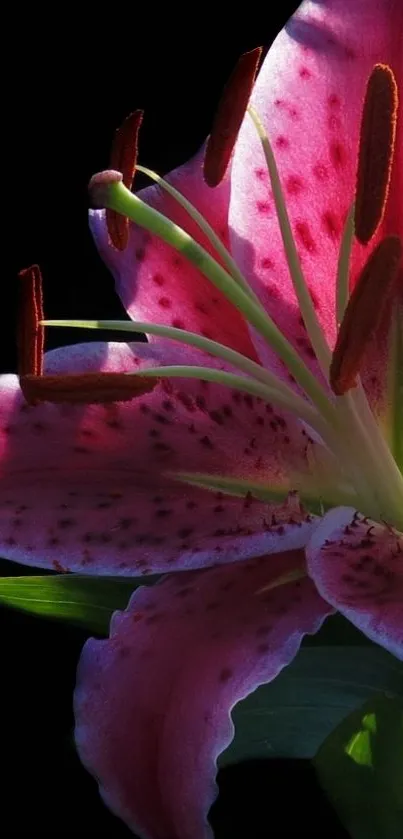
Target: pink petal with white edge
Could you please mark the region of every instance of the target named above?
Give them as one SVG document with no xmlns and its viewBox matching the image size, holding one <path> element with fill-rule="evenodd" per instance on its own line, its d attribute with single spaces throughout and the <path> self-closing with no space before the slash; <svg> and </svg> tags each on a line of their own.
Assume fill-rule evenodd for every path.
<svg viewBox="0 0 403 839">
<path fill-rule="evenodd" d="M 117 251 L 109 244 L 104 211 L 90 211 L 90 227 L 101 256 L 114 276 L 117 291 L 127 311 L 133 319 L 150 321 L 193 331 L 234 348 L 251 357 L 256 356 L 245 322 L 239 313 L 201 273 L 171 247 L 134 224 L 130 225 L 129 243 L 125 251 Z M 173 171 L 166 179 L 195 206 L 210 223 L 224 243 L 228 245 L 228 228 L 229 180 L 225 180 L 217 189 L 212 190 L 204 183 L 202 169 L 204 149 L 185 165 Z M 201 230 L 177 202 L 157 185 L 139 191 L 138 196 L 148 204 L 181 226 L 201 244 L 213 253 L 212 249 Z"/>
<path fill-rule="evenodd" d="M 338 253 L 346 214 L 354 198 L 360 119 L 367 80 L 375 62 L 392 65 L 401 91 L 403 87 L 403 5 L 400 0 L 328 0 L 315 2 L 304 2 L 274 42 L 264 62 L 252 95 L 252 103 L 260 114 L 273 146 L 296 242 L 305 276 L 312 291 L 317 314 L 330 343 L 334 345 L 336 330 L 335 305 L 335 284 Z M 252 121 L 246 116 L 238 139 L 232 167 L 229 221 L 233 254 L 279 326 L 313 370 L 318 369 L 300 315 L 286 263 L 265 161 Z M 403 207 L 402 203 L 403 151 L 402 122 L 400 118 L 396 142 L 396 155 L 386 216 L 377 237 L 367 248 L 357 245 L 354 250 L 351 275 L 354 283 L 373 244 L 385 233 L 403 234 Z M 371 358 L 371 376 L 365 379 L 375 401 L 379 400 L 385 385 L 385 358 L 378 357 L 382 350 L 378 347 Z M 263 360 L 272 365 L 276 363 L 267 348 L 256 337 L 256 345 Z"/>
<path fill-rule="evenodd" d="M 272 522 L 272 506 L 194 488 L 168 477 L 165 473 L 185 470 L 279 482 L 286 481 L 289 467 L 306 466 L 306 434 L 296 422 L 253 398 L 209 383 L 206 388 L 199 380 L 165 380 L 151 392 L 128 403 L 82 406 L 44 404 L 29 408 L 21 394 L 16 376 L 2 376 L 0 396 L 0 454 L 2 471 L 0 485 L 0 554 L 16 561 L 43 567 L 102 574 L 136 574 L 202 566 L 305 545 L 314 525 L 305 514 L 299 515 L 287 505 L 275 510 L 276 520 Z M 50 352 L 46 357 L 47 372 L 129 371 L 165 363 L 215 364 L 202 353 L 188 351 L 166 340 L 157 344 L 81 344 Z"/>
<path fill-rule="evenodd" d="M 126 611 L 114 615 L 109 641 L 88 640 L 82 653 L 75 696 L 76 740 L 81 760 L 99 782 L 101 793 L 107 805 L 144 839 L 208 839 L 212 834 L 206 818 L 218 790 L 215 783 L 216 758 L 232 741 L 234 730 L 230 712 L 235 704 L 264 683 L 270 682 L 297 653 L 304 633 L 315 633 L 333 609 L 320 598 L 309 578 L 264 591 L 276 577 L 305 564 L 302 551 L 249 560 L 241 564 L 176 575 L 153 587 L 136 591 Z"/>
<path fill-rule="evenodd" d="M 306 549 L 308 571 L 320 594 L 368 636 L 399 658 L 403 660 L 403 535 L 382 524 L 377 524 L 361 516 L 352 508 L 337 508 L 326 514 L 310 540 Z"/>
</svg>

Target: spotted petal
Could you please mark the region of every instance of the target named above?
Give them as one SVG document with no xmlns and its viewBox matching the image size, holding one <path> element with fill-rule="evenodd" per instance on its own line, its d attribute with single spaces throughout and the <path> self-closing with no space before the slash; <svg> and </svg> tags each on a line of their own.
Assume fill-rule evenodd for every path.
<svg viewBox="0 0 403 839">
<path fill-rule="evenodd" d="M 267 504 L 226 496 L 186 485 L 167 475 L 179 471 L 198 472 L 264 480 L 286 488 L 289 470 L 306 464 L 306 434 L 296 423 L 250 396 L 195 380 L 162 381 L 153 392 L 127 403 L 84 406 L 42 404 L 31 408 L 23 400 L 16 376 L 4 376 L 1 381 L 0 408 L 2 477 L 0 484 L 0 554 L 27 564 L 92 573 L 135 574 L 195 567 L 234 560 L 305 544 L 314 524 L 287 506 L 274 510 Z M 85 344 L 53 351 L 46 356 L 46 370 L 55 373 L 101 370 L 127 371 L 162 363 L 206 363 L 205 355 L 162 342 L 153 345 Z"/>
<path fill-rule="evenodd" d="M 90 226 L 100 254 L 114 276 L 116 287 L 124 306 L 133 319 L 153 321 L 170 326 L 185 328 L 226 344 L 252 357 L 256 356 L 244 321 L 239 313 L 201 273 L 168 245 L 149 234 L 134 224 L 130 224 L 129 243 L 125 251 L 117 251 L 109 244 L 104 211 L 90 211 Z M 203 150 L 186 164 L 170 174 L 167 179 L 174 187 L 187 197 L 209 222 L 225 244 L 228 244 L 228 226 L 229 180 L 224 181 L 214 192 L 205 185 L 202 174 Z M 157 185 L 140 191 L 138 195 L 148 204 L 181 226 L 211 252 L 211 248 L 200 229 L 180 206 Z"/>
<path fill-rule="evenodd" d="M 291 552 L 200 572 L 189 572 L 171 577 L 151 589 L 142 589 L 133 596 L 126 612 L 116 614 L 112 622 L 110 640 L 87 642 L 80 662 L 75 700 L 76 739 L 81 759 L 99 781 L 102 795 L 108 806 L 144 839 L 205 839 L 212 834 L 207 825 L 207 813 L 216 795 L 215 774 L 217 757 L 233 738 L 233 726 L 229 713 L 234 705 L 261 684 L 271 681 L 295 655 L 304 634 L 316 632 L 325 618 L 332 610 L 319 596 L 308 578 L 270 590 L 266 589 L 279 573 L 304 566 L 303 552 Z"/>
<path fill-rule="evenodd" d="M 399 658 L 403 660 L 403 535 L 382 524 L 377 524 L 361 517 L 352 508 L 337 508 L 326 515 L 310 540 L 306 550 L 309 573 L 322 596 L 372 639 L 383 646 Z"/>
<path fill-rule="evenodd" d="M 403 86 L 403 3 L 394 0 L 305 0 L 268 51 L 251 99 L 260 115 L 273 145 L 301 263 L 312 294 L 317 314 L 330 344 L 334 345 L 336 331 L 335 286 L 338 252 L 347 212 L 354 198 L 360 118 L 367 80 L 375 62 L 392 65 L 400 90 Z M 231 180 L 232 187 L 229 219 L 233 253 L 279 326 L 314 370 L 317 366 L 298 309 L 285 257 L 263 154 L 251 120 L 246 116 L 235 151 Z M 396 140 L 396 155 L 386 215 L 378 236 L 389 233 L 403 234 L 403 206 L 402 202 L 403 154 L 402 122 L 400 118 Z M 385 388 L 385 357 L 387 342 L 382 339 L 368 360 L 367 387 L 375 404 L 379 401 Z M 372 245 L 367 248 L 356 245 L 352 258 L 351 277 L 354 283 Z M 261 357 L 273 366 L 274 359 L 260 341 L 256 339 Z"/>
</svg>

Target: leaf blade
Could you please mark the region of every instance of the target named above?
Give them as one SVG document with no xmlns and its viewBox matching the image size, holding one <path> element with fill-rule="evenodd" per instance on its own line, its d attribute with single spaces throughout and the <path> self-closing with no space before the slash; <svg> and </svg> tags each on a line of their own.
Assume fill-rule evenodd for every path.
<svg viewBox="0 0 403 839">
<path fill-rule="evenodd" d="M 353 839 L 400 839 L 403 825 L 403 699 L 401 695 L 396 696 L 377 694 L 347 717 L 329 736 L 322 745 L 313 761 L 321 784 L 343 823 Z"/>
<path fill-rule="evenodd" d="M 403 700 L 403 668 L 392 655 L 374 645 L 360 647 L 341 647 L 331 646 L 302 648 L 293 662 L 271 683 L 258 688 L 255 692 L 234 707 L 232 714 L 235 730 L 234 740 L 219 759 L 219 766 L 254 758 L 312 758 L 333 729 L 372 695 L 380 691 L 387 691 L 393 696 L 398 696 Z"/>
<path fill-rule="evenodd" d="M 60 574 L 59 575 L 6 577 L 0 578 L 0 604 L 43 618 L 63 620 L 87 629 L 91 632 L 102 635 L 108 635 L 110 619 L 114 611 L 125 608 L 133 591 L 140 586 L 155 583 L 157 576 L 125 579 L 112 577 L 98 577 Z"/>
</svg>

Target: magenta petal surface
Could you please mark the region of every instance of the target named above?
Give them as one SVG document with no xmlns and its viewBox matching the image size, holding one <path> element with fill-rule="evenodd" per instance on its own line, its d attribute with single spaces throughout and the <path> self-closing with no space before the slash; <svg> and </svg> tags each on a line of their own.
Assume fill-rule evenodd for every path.
<svg viewBox="0 0 403 839">
<path fill-rule="evenodd" d="M 261 684 L 271 681 L 296 654 L 304 634 L 316 632 L 332 609 L 318 595 L 312 582 L 307 578 L 270 590 L 263 591 L 277 576 L 304 564 L 304 553 L 297 551 L 245 561 L 240 564 L 176 575 L 153 587 L 136 591 L 126 611 L 113 617 L 109 641 L 87 641 L 80 661 L 75 699 L 76 741 L 81 759 L 98 780 L 104 801 L 143 839 L 207 839 L 213 835 L 207 823 L 207 814 L 217 792 L 215 781 L 216 758 L 232 740 L 233 730 L 230 712 L 234 705 Z"/>
<path fill-rule="evenodd" d="M 249 396 L 195 380 L 162 381 L 152 392 L 130 402 L 105 405 L 76 406 L 44 404 L 29 408 L 21 394 L 16 376 L 3 376 L 0 383 L 0 439 L 2 472 L 0 486 L 0 553 L 4 556 L 30 565 L 100 574 L 141 574 L 230 561 L 282 549 L 302 547 L 315 525 L 303 516 L 298 520 L 286 507 L 277 511 L 274 525 L 270 505 L 197 489 L 174 480 L 170 473 L 185 470 L 280 483 L 287 480 L 289 468 L 305 467 L 306 437 L 299 424 Z M 46 370 L 55 373 L 102 370 L 131 371 L 161 363 L 214 364 L 201 353 L 188 351 L 169 341 L 151 344 L 82 344 L 50 352 L 46 358 Z"/>
<path fill-rule="evenodd" d="M 354 198 L 360 119 L 367 79 L 376 62 L 391 64 L 401 91 L 403 84 L 403 5 L 400 0 L 328 0 L 316 2 L 305 1 L 278 36 L 265 59 L 252 96 L 252 103 L 260 114 L 273 146 L 302 267 L 312 293 L 317 315 L 332 347 L 336 335 L 335 286 L 338 253 L 346 214 Z M 274 319 L 313 370 L 317 367 L 299 312 L 287 267 L 264 157 L 251 119 L 246 116 L 238 141 L 232 167 L 229 221 L 233 253 Z M 378 236 L 388 233 L 403 235 L 403 205 L 401 200 L 403 180 L 403 146 L 402 123 L 400 118 L 396 141 L 396 155 L 386 216 Z M 381 397 L 385 380 L 385 342 L 381 342 L 371 357 L 370 374 L 364 380 L 375 402 Z M 352 258 L 351 281 L 355 280 L 375 240 L 366 248 L 356 245 Z M 273 366 L 279 365 L 259 339 L 254 338 L 261 358 Z"/>
<path fill-rule="evenodd" d="M 403 660 L 403 535 L 382 524 L 378 524 L 365 519 L 350 508 L 337 508 L 325 515 L 312 537 L 306 549 L 309 573 L 321 595 L 367 635 L 399 658 Z"/>
<path fill-rule="evenodd" d="M 125 251 L 117 251 L 108 242 L 104 211 L 90 211 L 90 227 L 101 256 L 114 276 L 117 291 L 127 311 L 133 319 L 150 321 L 193 331 L 237 349 L 248 356 L 256 357 L 244 319 L 217 289 L 189 262 L 171 247 L 134 224 L 130 224 L 129 243 Z M 212 191 L 204 182 L 202 171 L 204 149 L 187 163 L 167 176 L 167 180 L 191 202 L 211 225 L 224 243 L 228 245 L 228 227 L 229 179 Z M 157 185 L 139 191 L 138 197 L 182 227 L 211 253 L 211 247 L 200 229 L 179 204 Z"/>
</svg>

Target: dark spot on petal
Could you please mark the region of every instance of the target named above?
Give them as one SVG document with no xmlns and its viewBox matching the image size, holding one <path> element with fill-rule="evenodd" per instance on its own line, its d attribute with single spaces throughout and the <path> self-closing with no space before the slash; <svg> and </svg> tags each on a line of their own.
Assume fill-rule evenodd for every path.
<svg viewBox="0 0 403 839">
<path fill-rule="evenodd" d="M 286 181 L 286 190 L 289 195 L 297 195 L 303 190 L 304 186 L 302 179 L 296 175 L 290 175 Z"/>
<path fill-rule="evenodd" d="M 280 135 L 275 139 L 275 144 L 278 149 L 285 149 L 289 147 L 289 141 L 284 135 Z"/>
<path fill-rule="evenodd" d="M 313 238 L 307 223 L 301 221 L 296 223 L 296 232 L 299 239 L 304 248 L 310 253 L 315 253 L 317 250 L 316 244 Z"/>
<path fill-rule="evenodd" d="M 229 681 L 233 675 L 233 670 L 227 667 L 221 670 L 219 676 L 219 681 L 223 683 L 225 683 Z"/>
<path fill-rule="evenodd" d="M 200 438 L 200 442 L 205 448 L 212 449 L 214 448 L 214 446 L 210 438 L 206 435 L 204 437 Z"/>
<path fill-rule="evenodd" d="M 201 395 L 198 395 L 195 401 L 197 406 L 200 410 L 205 411 L 206 409 L 206 405 L 207 405 L 205 397 Z"/>
<path fill-rule="evenodd" d="M 260 200 L 256 202 L 256 207 L 259 213 L 265 215 L 267 215 L 270 211 L 270 206 L 271 208 L 270 202 L 261 200 Z"/>
<path fill-rule="evenodd" d="M 57 521 L 57 526 L 61 529 L 67 529 L 75 525 L 76 523 L 74 519 L 70 518 L 64 518 Z"/>
<path fill-rule="evenodd" d="M 313 173 L 318 180 L 320 181 L 324 181 L 328 176 L 328 172 L 326 166 L 320 163 L 317 163 L 313 168 Z"/>
<path fill-rule="evenodd" d="M 41 433 L 46 430 L 46 426 L 44 423 L 40 422 L 33 422 L 31 427 L 32 427 L 33 430 L 38 433 Z"/>
<path fill-rule="evenodd" d="M 341 102 L 340 98 L 337 94 L 333 93 L 328 96 L 328 103 L 329 107 L 336 109 L 339 109 L 341 106 Z"/>
<path fill-rule="evenodd" d="M 159 441 L 153 444 L 153 448 L 155 451 L 168 453 L 173 451 L 171 446 L 170 445 Z"/>
<path fill-rule="evenodd" d="M 177 534 L 179 538 L 184 539 L 191 535 L 193 532 L 193 528 L 189 527 L 185 527 L 180 529 Z"/>
<path fill-rule="evenodd" d="M 334 240 L 338 238 L 340 231 L 340 226 L 338 220 L 334 214 L 329 211 L 327 211 L 323 214 L 322 219 L 324 228 L 330 238 Z"/>
<path fill-rule="evenodd" d="M 346 153 L 345 148 L 340 142 L 336 141 L 332 141 L 329 148 L 330 154 L 331 159 L 335 168 L 340 168 L 344 166 L 346 161 Z"/>
<path fill-rule="evenodd" d="M 203 302 L 199 302 L 195 301 L 194 308 L 199 312 L 205 315 L 209 314 L 208 308 L 206 306 Z"/>
</svg>

